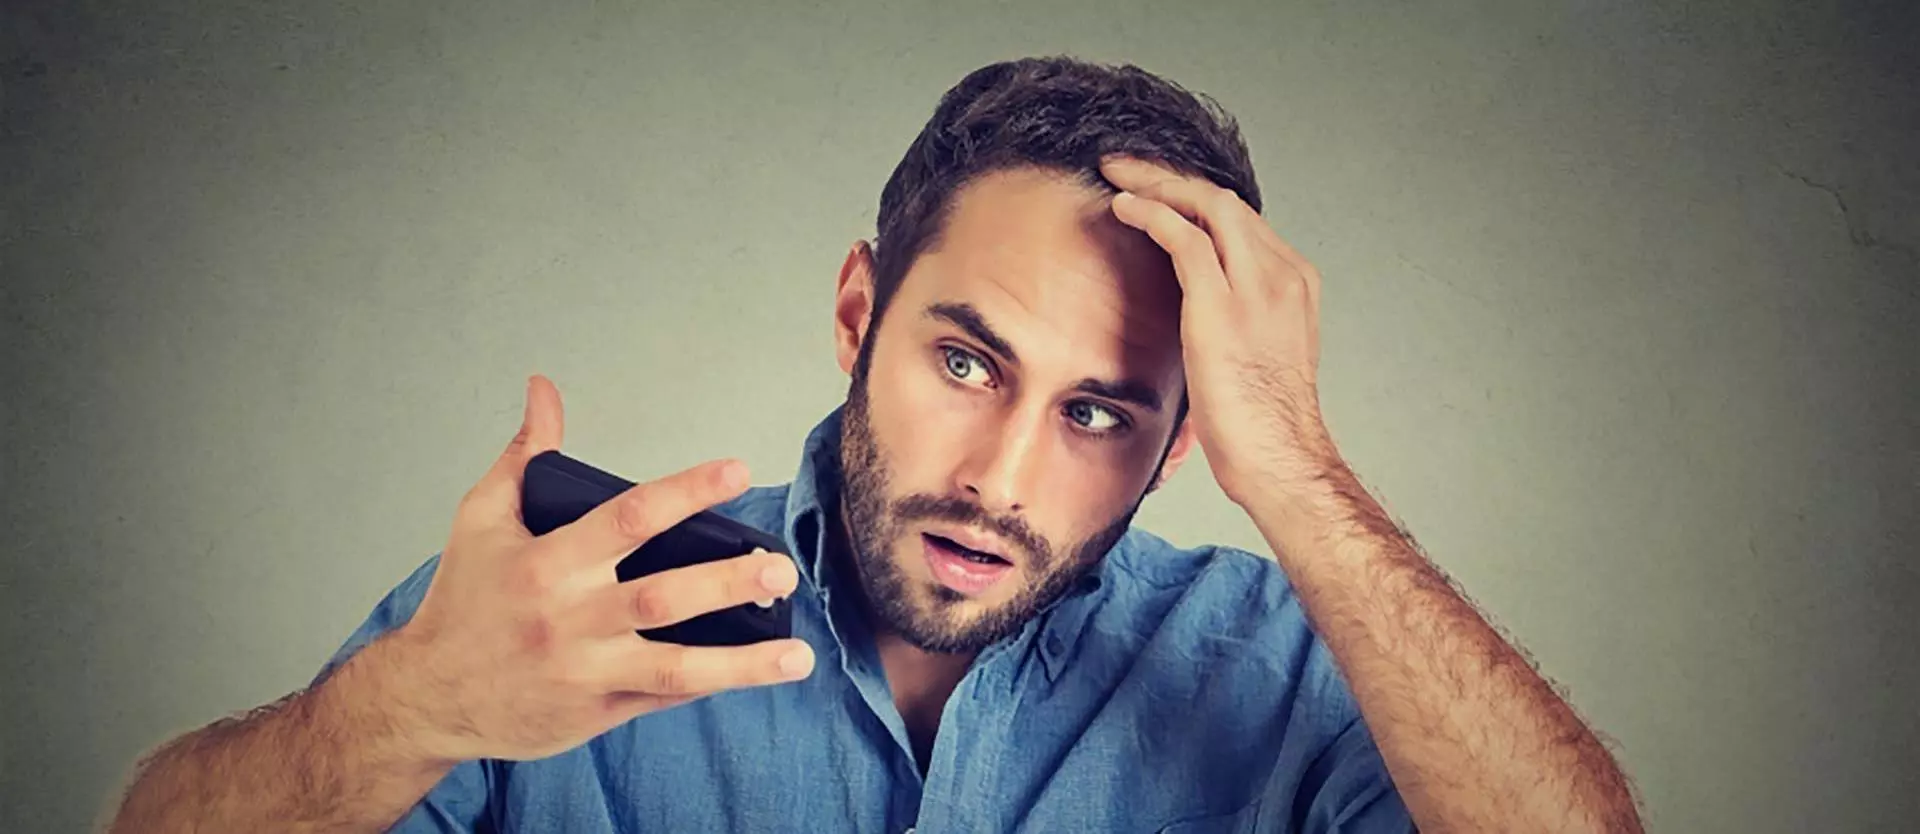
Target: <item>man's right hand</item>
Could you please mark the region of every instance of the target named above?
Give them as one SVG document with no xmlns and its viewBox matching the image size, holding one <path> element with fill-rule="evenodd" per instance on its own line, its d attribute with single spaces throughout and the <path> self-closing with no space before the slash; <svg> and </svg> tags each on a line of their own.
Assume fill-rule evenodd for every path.
<svg viewBox="0 0 1920 834">
<path fill-rule="evenodd" d="M 422 752 L 441 761 L 544 758 L 573 748 L 634 717 L 729 689 L 789 682 L 807 677 L 815 661 L 810 647 L 800 639 L 771 640 L 739 647 L 689 647 L 647 640 L 636 633 L 725 608 L 789 595 L 799 580 L 791 557 L 763 552 L 657 573 L 625 583 L 617 581 L 615 563 L 650 538 L 701 510 L 741 495 L 749 484 L 745 464 L 731 460 L 712 461 L 635 487 L 592 510 L 574 523 L 536 538 L 523 526 L 519 500 L 524 469 L 531 457 L 561 445 L 564 418 L 558 391 L 546 377 L 530 378 L 522 428 L 484 477 L 464 497 L 429 587 L 415 615 L 394 633 L 398 697 L 412 706 Z"/>
</svg>

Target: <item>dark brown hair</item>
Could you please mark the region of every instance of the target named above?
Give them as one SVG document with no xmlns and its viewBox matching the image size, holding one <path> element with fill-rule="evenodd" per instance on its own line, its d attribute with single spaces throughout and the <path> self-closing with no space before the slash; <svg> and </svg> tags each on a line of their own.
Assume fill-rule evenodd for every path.
<svg viewBox="0 0 1920 834">
<path fill-rule="evenodd" d="M 1235 120 L 1213 100 L 1132 65 L 1111 66 L 1060 56 L 999 62 L 971 72 L 943 95 L 933 114 L 892 173 L 881 194 L 874 251 L 874 325 L 915 259 L 937 240 L 956 191 L 983 174 L 1008 168 L 1035 167 L 1071 174 L 1089 186 L 1114 190 L 1098 172 L 1101 157 L 1121 152 L 1154 161 L 1232 190 L 1258 212 L 1262 205 L 1255 175 Z"/>
<path fill-rule="evenodd" d="M 1133 65 L 1106 65 L 1060 56 L 1003 61 L 972 71 L 942 96 L 932 115 L 892 173 L 881 194 L 874 247 L 874 304 L 869 327 L 874 330 L 913 261 L 936 242 L 957 191 L 982 174 L 1010 168 L 1035 167 L 1063 172 L 1092 187 L 1115 191 L 1098 170 L 1105 155 L 1121 153 L 1161 163 L 1186 174 L 1201 176 L 1235 193 L 1257 212 L 1263 208 L 1256 177 L 1235 119 L 1212 99 Z M 861 348 L 854 376 L 863 377 L 873 344 L 869 339 Z M 1175 433 L 1184 421 L 1190 404 L 1183 393 L 1175 416 Z"/>
</svg>

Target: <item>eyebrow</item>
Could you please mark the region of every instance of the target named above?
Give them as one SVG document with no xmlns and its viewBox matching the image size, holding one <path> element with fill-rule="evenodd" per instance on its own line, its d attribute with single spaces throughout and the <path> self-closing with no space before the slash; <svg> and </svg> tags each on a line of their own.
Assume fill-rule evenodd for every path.
<svg viewBox="0 0 1920 834">
<path fill-rule="evenodd" d="M 1151 386 L 1136 380 L 1108 381 L 1092 378 L 1083 378 L 1072 387 L 1076 390 L 1118 402 L 1129 403 L 1156 414 L 1162 410 L 1157 393 Z"/>
<path fill-rule="evenodd" d="M 924 312 L 925 317 L 950 324 L 962 330 L 1010 365 L 1019 365 L 1019 360 L 1013 348 L 1004 338 L 1000 337 L 971 304 L 960 302 L 939 302 L 929 305 Z M 1159 396 L 1154 387 L 1138 380 L 1104 380 L 1088 377 L 1080 380 L 1073 385 L 1073 390 L 1114 401 L 1131 404 L 1156 414 L 1162 410 Z"/>
<path fill-rule="evenodd" d="M 946 322 L 963 330 L 990 350 L 998 355 L 1008 364 L 1018 365 L 1019 361 L 1011 345 L 998 335 L 972 305 L 964 302 L 940 302 L 929 305 L 925 311 L 926 317 Z"/>
</svg>

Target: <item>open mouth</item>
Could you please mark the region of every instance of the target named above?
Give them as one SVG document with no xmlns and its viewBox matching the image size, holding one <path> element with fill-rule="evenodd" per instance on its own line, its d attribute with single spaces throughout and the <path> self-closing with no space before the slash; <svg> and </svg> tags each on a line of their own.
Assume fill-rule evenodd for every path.
<svg viewBox="0 0 1920 834">
<path fill-rule="evenodd" d="M 969 597 L 981 595 L 1015 570 L 1011 562 L 995 554 L 970 549 L 948 538 L 929 533 L 922 533 L 922 540 L 925 560 L 934 580 L 954 592 Z"/>
<path fill-rule="evenodd" d="M 924 536 L 937 545 L 951 552 L 961 558 L 978 564 L 998 566 L 1012 564 L 1007 560 L 993 554 L 967 548 L 949 539 L 929 533 Z"/>
</svg>

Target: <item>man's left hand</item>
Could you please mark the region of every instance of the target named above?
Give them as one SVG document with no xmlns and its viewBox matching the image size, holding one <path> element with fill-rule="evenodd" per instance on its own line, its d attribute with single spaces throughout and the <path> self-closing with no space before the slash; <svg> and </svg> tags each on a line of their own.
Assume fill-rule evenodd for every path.
<svg viewBox="0 0 1920 834">
<path fill-rule="evenodd" d="M 1170 254 L 1183 294 L 1180 328 L 1193 424 L 1217 480 L 1258 526 L 1347 682 L 1414 823 L 1424 830 L 1642 830 L 1629 784 L 1608 750 L 1519 651 L 1492 628 L 1361 487 L 1335 450 L 1321 416 L 1316 388 L 1320 275 L 1236 195 L 1207 181 L 1131 160 L 1102 165 L 1103 176 L 1122 190 L 1111 209 L 1120 221 L 1144 231 Z"/>
<path fill-rule="evenodd" d="M 1123 191 L 1112 202 L 1116 219 L 1145 233 L 1170 254 L 1183 294 L 1180 330 L 1193 426 L 1217 481 L 1231 499 L 1241 504 L 1269 490 L 1292 491 L 1323 477 L 1329 470 L 1343 466 L 1323 421 L 1317 391 L 1319 273 L 1238 195 L 1203 178 L 1181 174 L 1159 164 L 1113 156 L 1101 164 L 1104 178 Z"/>
</svg>

